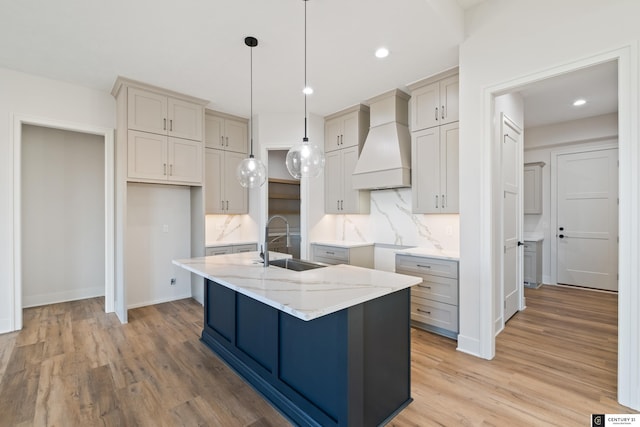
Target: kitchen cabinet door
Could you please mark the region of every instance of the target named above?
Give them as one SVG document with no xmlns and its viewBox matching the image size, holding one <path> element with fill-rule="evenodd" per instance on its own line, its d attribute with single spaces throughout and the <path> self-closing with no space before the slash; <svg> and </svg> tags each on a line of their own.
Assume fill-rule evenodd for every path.
<svg viewBox="0 0 640 427">
<path fill-rule="evenodd" d="M 205 154 L 205 212 L 208 214 L 246 214 L 248 211 L 248 190 L 239 185 L 236 175 L 236 170 L 239 163 L 244 159 L 245 155 L 240 153 L 227 152 L 220 150 L 207 148 Z"/>
<path fill-rule="evenodd" d="M 202 184 L 202 175 L 203 151 L 201 142 L 185 139 L 169 137 L 168 142 L 168 153 L 169 163 L 168 180 L 188 184 Z"/>
<path fill-rule="evenodd" d="M 167 134 L 173 137 L 201 141 L 203 130 L 203 109 L 200 105 L 185 101 L 168 97 L 167 102 L 168 116 Z"/>
<path fill-rule="evenodd" d="M 440 213 L 459 213 L 459 127 L 457 122 L 440 127 L 440 161 L 441 165 L 440 180 L 441 193 L 440 204 Z"/>
<path fill-rule="evenodd" d="M 413 213 L 459 213 L 459 161 L 458 122 L 446 125 L 435 127 L 412 133 L 412 189 Z"/>
<path fill-rule="evenodd" d="M 246 154 L 248 152 L 248 123 L 236 120 L 226 119 L 224 123 L 225 135 L 225 150 Z"/>
<path fill-rule="evenodd" d="M 166 135 L 167 131 L 167 118 L 168 114 L 167 96 L 136 88 L 128 87 L 128 101 L 127 117 L 128 129 Z"/>
<path fill-rule="evenodd" d="M 358 160 L 358 146 L 352 147 L 341 150 L 342 164 L 342 173 L 343 193 L 341 205 L 341 213 L 355 214 L 368 212 L 369 208 L 369 191 L 353 190 L 352 175 Z"/>
<path fill-rule="evenodd" d="M 207 113 L 205 116 L 205 147 L 207 148 L 224 149 L 224 119 L 217 116 L 211 115 Z"/>
<path fill-rule="evenodd" d="M 412 133 L 412 189 L 413 213 L 439 213 L 440 199 L 440 135 L 438 127 L 433 127 L 421 131 Z"/>
<path fill-rule="evenodd" d="M 225 213 L 224 206 L 223 185 L 224 187 L 224 151 L 215 149 L 205 148 L 205 210 L 206 214 L 221 214 Z"/>
<path fill-rule="evenodd" d="M 341 139 L 343 132 L 343 121 L 341 117 L 340 117 L 329 120 L 327 120 L 325 124 L 325 152 L 327 153 L 341 148 Z"/>
<path fill-rule="evenodd" d="M 435 126 L 439 126 L 458 121 L 459 119 L 459 78 L 457 74 L 418 88 L 411 92 L 411 131 L 417 131 Z"/>
<path fill-rule="evenodd" d="M 151 133 L 128 130 L 128 155 L 127 159 L 128 167 L 128 179 L 167 181 L 168 156 L 167 147 L 167 137 Z"/>
<path fill-rule="evenodd" d="M 324 172 L 325 176 L 325 213 L 330 214 L 336 214 L 341 213 L 340 203 L 342 199 L 342 191 L 343 187 L 342 178 L 342 156 L 340 150 L 326 153 L 325 158 L 325 168 Z"/>
<path fill-rule="evenodd" d="M 248 213 L 248 194 L 247 189 L 242 187 L 239 182 L 236 175 L 237 168 L 239 164 L 246 156 L 246 154 L 230 152 L 226 152 L 224 162 L 224 195 L 226 200 L 225 203 L 225 213 L 230 214 L 244 214 Z"/>
</svg>

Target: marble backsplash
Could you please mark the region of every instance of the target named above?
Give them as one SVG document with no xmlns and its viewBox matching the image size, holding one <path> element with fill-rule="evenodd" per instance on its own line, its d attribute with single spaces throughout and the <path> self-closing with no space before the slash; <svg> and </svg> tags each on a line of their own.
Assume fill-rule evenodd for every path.
<svg viewBox="0 0 640 427">
<path fill-rule="evenodd" d="M 205 218 L 205 229 L 206 235 L 205 240 L 206 244 L 222 243 L 229 242 L 257 241 L 257 227 L 252 218 L 248 215 L 207 215 Z"/>
<path fill-rule="evenodd" d="M 444 251 L 459 251 L 459 214 L 411 214 L 411 189 L 372 190 L 371 197 L 371 209 L 369 215 L 336 215 L 336 240 L 365 241 L 394 245 L 413 246 L 419 246 Z"/>
</svg>

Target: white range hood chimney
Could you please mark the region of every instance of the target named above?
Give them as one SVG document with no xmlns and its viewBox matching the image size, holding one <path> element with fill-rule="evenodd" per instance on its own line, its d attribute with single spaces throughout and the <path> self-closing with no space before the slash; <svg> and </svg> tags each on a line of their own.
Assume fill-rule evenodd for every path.
<svg viewBox="0 0 640 427">
<path fill-rule="evenodd" d="M 411 145 L 411 139 L 408 127 L 408 105 L 409 95 L 397 89 L 380 95 L 369 100 L 370 110 L 370 128 L 352 177 L 353 189 L 370 189 L 368 190 L 394 188 L 410 186 Z"/>
</svg>

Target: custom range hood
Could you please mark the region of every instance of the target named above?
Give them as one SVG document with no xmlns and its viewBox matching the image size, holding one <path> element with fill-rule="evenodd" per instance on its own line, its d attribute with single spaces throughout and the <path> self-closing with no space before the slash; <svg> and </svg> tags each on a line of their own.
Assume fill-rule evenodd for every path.
<svg viewBox="0 0 640 427">
<path fill-rule="evenodd" d="M 409 95 L 397 89 L 380 95 L 369 100 L 370 112 L 370 128 L 352 176 L 353 188 L 365 190 L 386 189 L 410 186 L 411 146 L 411 140 L 408 125 L 408 105 Z"/>
</svg>

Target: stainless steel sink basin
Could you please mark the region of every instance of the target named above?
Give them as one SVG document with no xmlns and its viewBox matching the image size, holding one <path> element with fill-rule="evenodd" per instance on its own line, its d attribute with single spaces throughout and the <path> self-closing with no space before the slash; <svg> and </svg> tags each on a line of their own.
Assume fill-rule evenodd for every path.
<svg viewBox="0 0 640 427">
<path fill-rule="evenodd" d="M 284 259 L 270 260 L 268 265 L 271 265 L 295 271 L 304 271 L 317 268 L 321 268 L 326 266 L 325 264 L 321 263 L 312 262 L 304 260 L 292 258 L 288 258 Z"/>
</svg>

